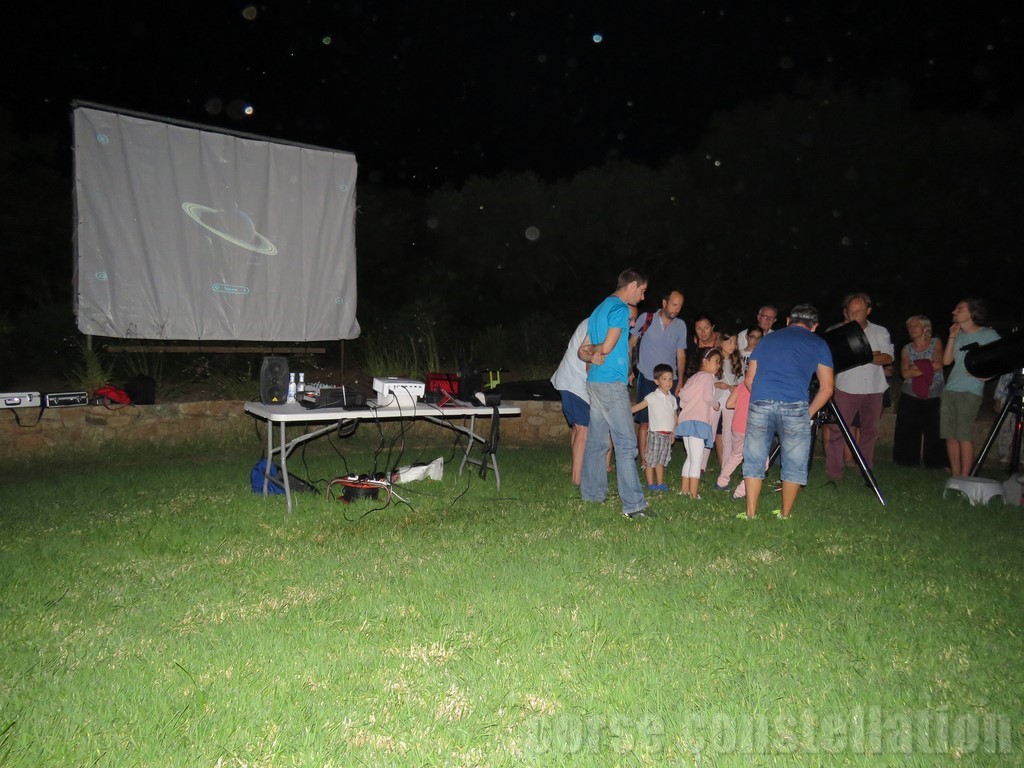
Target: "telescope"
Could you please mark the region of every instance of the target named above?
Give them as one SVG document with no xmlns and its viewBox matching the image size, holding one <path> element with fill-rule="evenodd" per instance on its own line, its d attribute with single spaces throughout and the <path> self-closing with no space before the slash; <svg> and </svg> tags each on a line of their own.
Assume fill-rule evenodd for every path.
<svg viewBox="0 0 1024 768">
<path fill-rule="evenodd" d="M 846 322 L 827 331 L 823 336 L 832 354 L 834 372 L 838 374 L 849 369 L 872 362 L 874 354 L 866 335 L 858 323 L 854 322 Z"/>
<path fill-rule="evenodd" d="M 1018 327 L 1002 338 L 984 345 L 973 343 L 961 348 L 967 352 L 963 362 L 968 373 L 980 379 L 989 379 L 1012 373 L 1007 399 L 967 477 L 976 478 L 1003 425 L 1008 419 L 1012 420 L 1012 434 L 1009 465 L 1011 474 L 1015 474 L 1019 471 L 1022 440 L 1024 436 L 1024 335 Z"/>
<path fill-rule="evenodd" d="M 1014 328 L 1009 334 L 1002 338 L 981 346 L 977 342 L 961 347 L 966 353 L 964 364 L 968 373 L 979 379 L 988 379 L 998 377 L 1004 374 L 1024 369 L 1024 335 L 1019 328 Z"/>
</svg>

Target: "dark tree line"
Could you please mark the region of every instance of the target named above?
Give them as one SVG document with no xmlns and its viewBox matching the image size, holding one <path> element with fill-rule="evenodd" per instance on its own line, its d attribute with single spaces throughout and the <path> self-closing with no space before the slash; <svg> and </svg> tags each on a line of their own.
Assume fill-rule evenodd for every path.
<svg viewBox="0 0 1024 768">
<path fill-rule="evenodd" d="M 362 192 L 359 234 L 361 266 L 372 260 L 374 270 L 361 270 L 360 300 L 366 317 L 431 293 L 447 297 L 458 322 L 506 322 L 540 308 L 570 324 L 610 290 L 616 272 L 629 264 L 647 271 L 651 278 L 650 305 L 667 287 L 680 286 L 688 296 L 684 316 L 705 309 L 729 323 L 752 321 L 756 306 L 770 300 L 784 308 L 805 299 L 817 303 L 826 317 L 838 320 L 840 298 L 850 290 L 866 290 L 875 298 L 875 314 L 900 334 L 907 314 L 929 312 L 943 330 L 954 301 L 967 294 L 988 297 L 1000 319 L 1018 319 L 1022 268 L 1017 223 L 1024 198 L 1021 134 L 1024 114 L 1002 119 L 914 112 L 897 91 L 871 96 L 843 93 L 750 103 L 717 118 L 698 148 L 652 169 L 616 159 L 567 179 L 546 182 L 531 173 L 474 179 L 419 199 L 373 188 Z"/>
<path fill-rule="evenodd" d="M 839 299 L 849 290 L 865 290 L 875 298 L 875 318 L 900 336 L 905 316 L 924 311 L 944 330 L 954 301 L 969 294 L 989 298 L 998 320 L 1020 320 L 1023 268 L 1020 256 L 1024 113 L 998 118 L 914 111 L 898 88 L 869 95 L 808 87 L 802 95 L 747 103 L 715 117 L 698 147 L 652 168 L 616 158 L 567 178 L 550 179 L 530 172 L 477 178 L 424 195 L 360 182 L 357 224 L 360 318 L 364 327 L 380 327 L 412 305 L 417 316 L 432 312 L 449 328 L 550 328 L 559 339 L 610 290 L 616 273 L 627 265 L 650 274 L 649 307 L 664 290 L 679 286 L 687 295 L 684 319 L 702 310 L 714 313 L 722 326 L 752 322 L 756 307 L 769 300 L 784 309 L 799 300 L 816 302 L 826 321 L 839 320 Z M 0 256 L 7 272 L 0 284 L 0 357 L 16 359 L 43 336 L 71 332 L 72 215 L 69 136 L 19 136 L 0 113 L 0 226 Z"/>
</svg>

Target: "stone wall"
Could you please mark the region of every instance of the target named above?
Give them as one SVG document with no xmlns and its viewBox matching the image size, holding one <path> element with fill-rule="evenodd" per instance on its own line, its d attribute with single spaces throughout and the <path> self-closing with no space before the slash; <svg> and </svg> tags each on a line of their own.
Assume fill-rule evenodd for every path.
<svg viewBox="0 0 1024 768">
<path fill-rule="evenodd" d="M 251 419 L 243 412 L 243 403 L 236 401 L 206 401 L 200 402 L 134 406 L 94 406 L 36 409 L 0 409 L 0 459 L 14 459 L 93 450 L 111 445 L 177 444 L 211 439 L 226 442 L 252 433 Z"/>
<path fill-rule="evenodd" d="M 37 409 L 0 409 L 0 459 L 12 459 L 96 450 L 105 446 L 164 445 L 204 442 L 230 443 L 247 440 L 253 446 L 260 446 L 259 436 L 265 434 L 263 423 L 245 412 L 243 401 L 202 401 L 204 402 L 119 406 L 96 406 Z M 501 437 L 503 444 L 520 445 L 563 442 L 568 439 L 568 432 L 557 401 L 515 403 L 523 408 L 522 416 L 503 418 Z M 380 433 L 364 424 L 352 439 L 353 444 L 371 446 L 379 442 Z M 406 439 L 427 438 L 434 426 L 418 422 L 403 432 Z M 381 422 L 386 435 L 396 434 L 403 427 L 396 421 Z M 303 426 L 289 427 L 290 432 L 301 433 Z M 478 430 L 487 429 L 478 422 Z"/>
<path fill-rule="evenodd" d="M 204 401 L 204 402 L 108 407 L 98 406 L 44 409 L 0 409 L 0 459 L 14 459 L 96 449 L 110 445 L 183 444 L 196 441 L 260 445 L 259 436 L 264 434 L 262 423 L 243 411 L 243 401 Z M 502 418 L 501 439 L 503 445 L 568 444 L 569 432 L 561 412 L 560 403 L 555 401 L 508 402 L 521 408 L 522 416 Z M 380 433 L 363 426 L 352 439 L 354 445 L 371 447 L 379 441 Z M 421 435 L 426 439 L 437 439 L 433 425 L 418 422 L 404 433 L 407 440 Z M 890 410 L 883 415 L 881 442 L 891 445 L 895 416 Z M 976 424 L 976 445 L 980 447 L 991 426 L 991 419 L 987 413 Z M 385 422 L 382 427 L 387 435 L 401 428 L 397 422 Z M 303 427 L 291 427 L 299 433 Z"/>
</svg>

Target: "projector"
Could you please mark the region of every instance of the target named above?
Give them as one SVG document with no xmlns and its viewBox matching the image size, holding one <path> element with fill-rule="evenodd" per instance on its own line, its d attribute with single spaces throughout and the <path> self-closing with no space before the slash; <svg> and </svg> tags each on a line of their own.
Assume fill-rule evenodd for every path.
<svg viewBox="0 0 1024 768">
<path fill-rule="evenodd" d="M 378 408 L 387 408 L 392 407 L 413 409 L 416 405 L 417 399 L 422 397 L 425 392 L 425 384 L 420 381 L 395 377 L 387 377 L 383 378 L 374 378 L 373 383 Z"/>
<path fill-rule="evenodd" d="M 40 407 L 43 405 L 40 392 L 8 392 L 4 393 L 0 393 L 0 407 L 5 408 L 15 408 Z"/>
</svg>

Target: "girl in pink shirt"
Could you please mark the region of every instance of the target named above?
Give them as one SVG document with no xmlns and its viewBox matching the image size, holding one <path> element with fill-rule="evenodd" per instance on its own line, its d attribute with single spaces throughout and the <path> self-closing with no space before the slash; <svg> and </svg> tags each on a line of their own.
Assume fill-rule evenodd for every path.
<svg viewBox="0 0 1024 768">
<path fill-rule="evenodd" d="M 698 491 L 704 450 L 714 445 L 714 433 L 712 427 L 712 414 L 720 408 L 715 393 L 715 381 L 722 364 L 722 351 L 716 347 L 702 351 L 700 370 L 688 379 L 680 394 L 680 408 L 675 435 L 682 440 L 686 453 L 686 460 L 682 469 L 681 494 L 696 499 L 700 498 Z"/>
<path fill-rule="evenodd" d="M 732 473 L 743 461 L 743 448 L 750 394 L 746 384 L 741 381 L 729 397 L 726 403 L 726 407 L 732 410 L 733 415 L 731 421 L 731 450 L 723 463 L 720 474 L 716 483 L 716 490 L 728 491 Z M 745 498 L 744 484 L 741 480 L 734 494 L 734 498 Z"/>
</svg>

